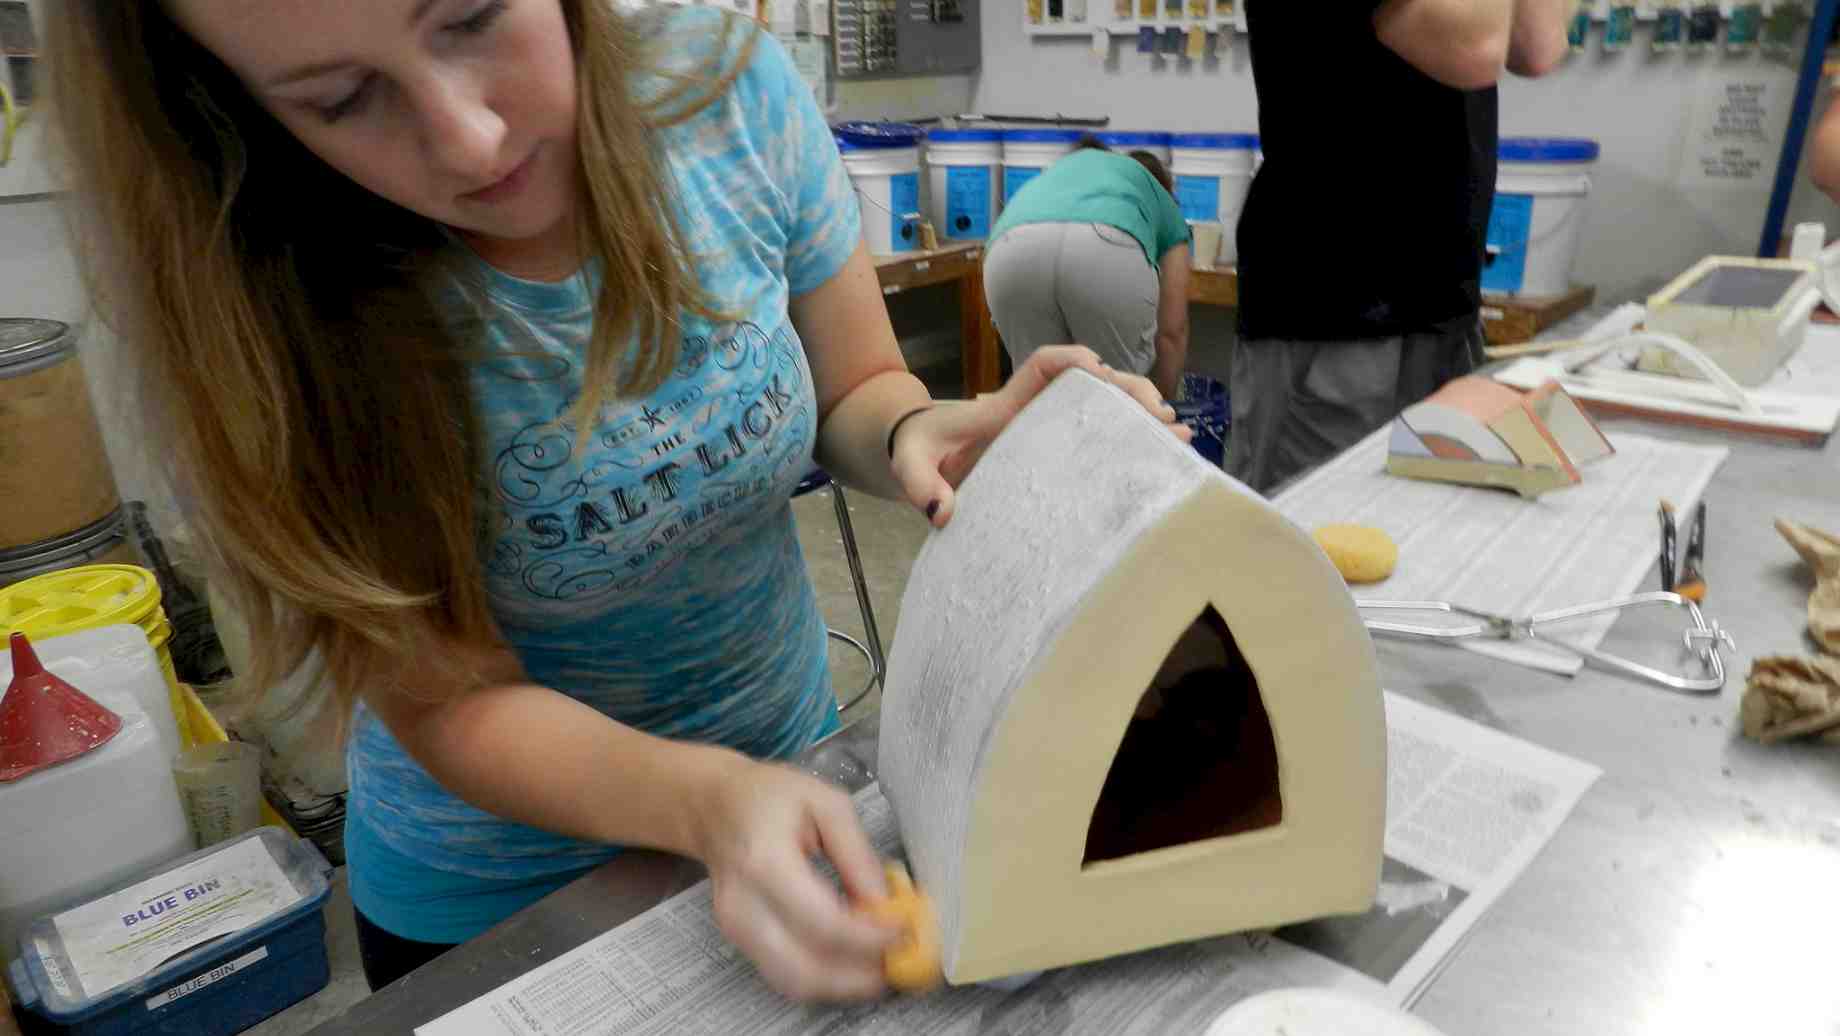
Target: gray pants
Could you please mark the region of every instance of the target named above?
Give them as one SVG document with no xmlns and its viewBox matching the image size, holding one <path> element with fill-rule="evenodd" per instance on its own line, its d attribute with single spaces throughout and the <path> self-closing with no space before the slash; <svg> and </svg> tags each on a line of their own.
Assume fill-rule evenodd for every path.
<svg viewBox="0 0 1840 1036">
<path fill-rule="evenodd" d="M 988 249 L 984 269 L 986 298 L 994 322 L 1013 364 L 1019 368 L 1035 350 L 1045 345 L 1074 344 L 1089 346 L 1111 367 L 1146 375 L 1154 361 L 1160 277 L 1134 236 L 1110 226 L 1086 223 L 1042 223 L 1017 226 L 1004 232 Z"/>
<path fill-rule="evenodd" d="M 1232 414 L 1226 468 L 1229 474 L 1265 494 L 1348 448 L 1451 379 L 1471 372 L 1484 360 L 1480 325 L 1469 319 L 1444 330 L 1377 339 L 1325 343 L 1272 339 L 1240 341 L 1231 361 L 1230 388 Z"/>
</svg>

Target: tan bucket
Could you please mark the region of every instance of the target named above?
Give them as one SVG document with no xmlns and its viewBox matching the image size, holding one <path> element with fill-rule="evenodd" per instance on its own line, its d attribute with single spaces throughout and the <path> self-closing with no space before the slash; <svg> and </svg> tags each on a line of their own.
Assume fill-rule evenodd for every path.
<svg viewBox="0 0 1840 1036">
<path fill-rule="evenodd" d="M 117 491 L 70 327 L 57 321 L 0 318 L 0 501 L 0 551 L 9 551 L 61 538 L 107 519 L 119 506 Z"/>
</svg>

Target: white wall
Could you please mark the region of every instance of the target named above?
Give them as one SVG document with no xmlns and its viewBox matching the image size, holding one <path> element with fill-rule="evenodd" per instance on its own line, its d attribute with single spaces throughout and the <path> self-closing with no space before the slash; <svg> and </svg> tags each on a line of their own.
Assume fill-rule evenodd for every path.
<svg viewBox="0 0 1840 1036">
<path fill-rule="evenodd" d="M 80 322 L 88 308 L 77 274 L 75 264 L 65 244 L 65 227 L 57 201 L 45 196 L 0 196 L 0 316 L 15 317 L 25 316 Z"/>
<path fill-rule="evenodd" d="M 1603 146 L 1574 278 L 1597 286 L 1604 296 L 1623 294 L 1675 273 L 1708 253 L 1754 253 L 1770 193 L 1767 174 L 1753 189 L 1684 189 L 1674 183 L 1694 111 L 1695 89 L 1706 79 L 1736 70 L 1756 71 L 1788 92 L 1795 70 L 1759 55 L 1651 55 L 1645 26 L 1630 49 L 1610 56 L 1591 49 L 1543 80 L 1507 80 L 1501 90 L 1501 124 L 1504 135 L 1564 135 L 1596 138 Z M 1106 115 L 1121 129 L 1256 130 L 1256 102 L 1245 36 L 1223 36 L 1218 60 L 1194 64 L 1134 52 L 1134 40 L 1117 37 L 1103 66 L 1091 55 L 1089 39 L 1030 39 L 1022 32 L 1020 4 L 985 6 L 983 70 L 973 102 L 977 110 L 1021 114 Z M 1320 114 L 1333 132 L 1333 105 Z M 1328 90 L 1358 89 L 1359 83 L 1339 83 Z M 1335 81 L 1335 69 L 1324 69 L 1325 84 Z M 1840 213 L 1828 220 L 1840 232 Z"/>
<path fill-rule="evenodd" d="M 841 81 L 836 84 L 836 104 L 831 116 L 836 120 L 888 119 L 897 121 L 938 116 L 963 114 L 972 111 L 973 76 L 958 75 L 909 79 Z"/>
</svg>

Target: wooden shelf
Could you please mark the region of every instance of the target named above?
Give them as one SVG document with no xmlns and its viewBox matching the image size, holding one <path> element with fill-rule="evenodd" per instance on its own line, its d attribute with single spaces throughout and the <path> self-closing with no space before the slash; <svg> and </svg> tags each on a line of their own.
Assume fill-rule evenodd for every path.
<svg viewBox="0 0 1840 1036">
<path fill-rule="evenodd" d="M 1595 287 L 1580 284 L 1562 295 L 1542 297 L 1484 294 L 1481 309 L 1486 341 L 1493 346 L 1517 344 L 1530 341 L 1540 332 L 1591 305 L 1595 298 Z"/>
<path fill-rule="evenodd" d="M 1222 267 L 1211 269 L 1194 268 L 1191 272 L 1188 295 L 1190 302 L 1232 308 L 1238 305 L 1238 276 L 1236 267 Z"/>
<path fill-rule="evenodd" d="M 984 242 L 967 242 L 931 250 L 875 257 L 875 265 L 884 296 L 935 284 L 956 283 L 961 317 L 961 351 L 963 392 L 966 399 L 1000 388 L 1000 345 L 983 292 L 982 262 Z"/>
<path fill-rule="evenodd" d="M 875 257 L 875 264 L 884 295 L 891 295 L 905 290 L 954 281 L 973 275 L 981 276 L 981 260 L 984 246 L 982 242 L 966 242 L 928 251 L 919 251 Z"/>
</svg>

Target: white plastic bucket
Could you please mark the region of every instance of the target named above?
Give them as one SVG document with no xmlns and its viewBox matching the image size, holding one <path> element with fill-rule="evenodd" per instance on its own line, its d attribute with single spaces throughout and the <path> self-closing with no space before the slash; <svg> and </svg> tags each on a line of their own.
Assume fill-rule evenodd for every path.
<svg viewBox="0 0 1840 1036">
<path fill-rule="evenodd" d="M 981 240 L 987 238 L 1001 208 L 1002 154 L 1002 132 L 994 129 L 933 130 L 927 135 L 926 154 L 928 201 L 926 209 L 930 221 L 942 238 L 954 240 Z"/>
<path fill-rule="evenodd" d="M 1007 205 L 1020 188 L 1059 158 L 1071 152 L 1081 135 L 1080 131 L 1057 129 L 1014 129 L 1004 131 L 1002 149 L 1004 171 L 1003 178 L 1003 204 Z"/>
<path fill-rule="evenodd" d="M 1096 134 L 1097 138 L 1111 149 L 1122 154 L 1140 150 L 1153 154 L 1167 167 L 1172 160 L 1171 149 L 1171 134 L 1165 132 L 1143 131 L 1104 131 Z"/>
<path fill-rule="evenodd" d="M 1569 289 L 1571 269 L 1576 256 L 1591 182 L 1589 173 L 1600 151 L 1594 140 L 1554 138 L 1503 138 L 1499 143 L 1496 193 L 1488 224 L 1487 253 L 1480 286 L 1484 292 L 1535 297 L 1560 295 Z"/>
<path fill-rule="evenodd" d="M 1218 221 L 1223 229 L 1219 251 L 1213 260 L 1220 265 L 1233 265 L 1237 260 L 1237 222 L 1251 182 L 1258 139 L 1255 135 L 1234 133 L 1173 134 L 1170 167 L 1175 183 L 1175 197 L 1185 221 Z"/>
<path fill-rule="evenodd" d="M 913 146 L 891 148 L 859 145 L 840 140 L 839 145 L 845 167 L 850 176 L 860 204 L 863 237 L 869 252 L 878 255 L 898 254 L 918 249 L 920 236 L 919 149 Z"/>
</svg>

